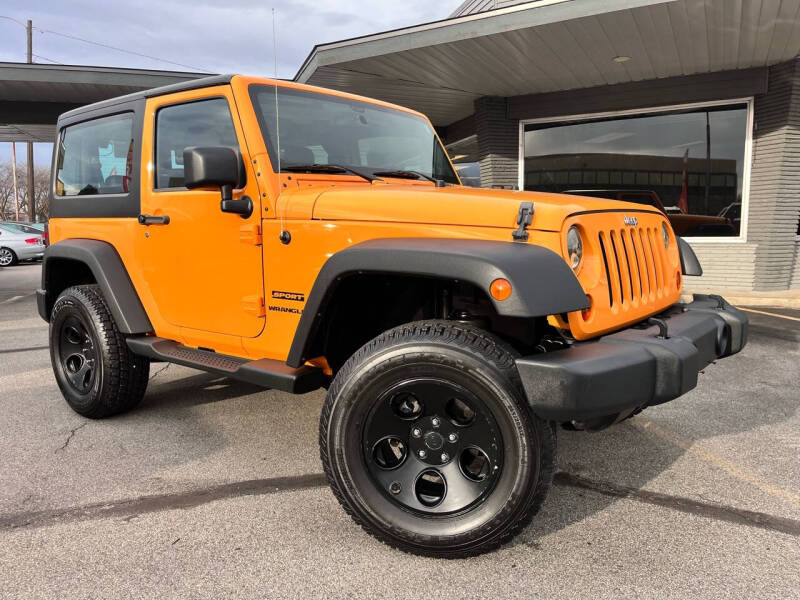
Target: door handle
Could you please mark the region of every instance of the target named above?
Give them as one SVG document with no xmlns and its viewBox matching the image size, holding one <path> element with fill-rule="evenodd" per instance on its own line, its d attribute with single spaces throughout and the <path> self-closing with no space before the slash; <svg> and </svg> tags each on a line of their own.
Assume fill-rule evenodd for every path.
<svg viewBox="0 0 800 600">
<path fill-rule="evenodd" d="M 156 216 L 144 214 L 140 214 L 138 217 L 138 223 L 146 226 L 151 225 L 168 225 L 170 222 L 170 218 L 168 215 L 164 215 Z"/>
</svg>

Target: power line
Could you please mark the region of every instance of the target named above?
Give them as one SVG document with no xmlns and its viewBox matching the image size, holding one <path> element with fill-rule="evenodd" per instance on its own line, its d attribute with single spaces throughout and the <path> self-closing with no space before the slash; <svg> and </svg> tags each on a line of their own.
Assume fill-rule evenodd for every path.
<svg viewBox="0 0 800 600">
<path fill-rule="evenodd" d="M 0 15 L 0 18 L 9 20 L 14 22 L 22 26 L 23 27 L 27 27 L 26 24 L 19 20 L 15 18 L 7 16 Z"/>
<path fill-rule="evenodd" d="M 86 39 L 52 30 L 47 30 L 36 27 L 33 28 L 44 34 L 50 34 L 101 47 L 129 54 L 183 67 L 206 72 L 211 72 L 207 69 L 193 66 L 137 52 Z"/>
<path fill-rule="evenodd" d="M 207 69 L 172 61 L 155 56 L 149 55 L 102 43 L 53 30 L 45 29 L 33 26 L 33 29 L 43 34 L 49 34 L 62 37 L 76 41 L 97 46 L 132 55 L 178 66 L 197 71 L 201 71 L 209 73 L 212 72 Z M 9 20 L 18 24 L 23 27 L 27 25 L 16 18 L 0 15 L 0 18 Z M 39 57 L 47 60 L 51 60 L 41 56 Z"/>
<path fill-rule="evenodd" d="M 40 59 L 56 64 L 61 65 L 65 64 L 63 63 L 55 60 L 42 55 L 41 55 L 34 53 L 33 56 L 39 59 Z"/>
</svg>

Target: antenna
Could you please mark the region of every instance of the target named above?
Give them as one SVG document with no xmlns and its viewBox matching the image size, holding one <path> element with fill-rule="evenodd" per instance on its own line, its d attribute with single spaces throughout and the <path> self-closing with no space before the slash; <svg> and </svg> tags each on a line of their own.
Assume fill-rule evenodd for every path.
<svg viewBox="0 0 800 600">
<path fill-rule="evenodd" d="M 284 228 L 284 212 L 283 207 L 280 203 L 283 185 L 280 178 L 281 172 L 281 153 L 280 138 L 279 115 L 278 88 L 277 82 L 278 78 L 277 44 L 276 21 L 276 11 L 273 6 L 272 11 L 273 45 L 274 71 L 275 109 L 276 139 L 276 149 L 277 175 L 279 188 L 276 203 L 279 214 L 280 226 L 279 240 L 284 244 L 288 244 L 291 240 L 291 234 Z"/>
</svg>

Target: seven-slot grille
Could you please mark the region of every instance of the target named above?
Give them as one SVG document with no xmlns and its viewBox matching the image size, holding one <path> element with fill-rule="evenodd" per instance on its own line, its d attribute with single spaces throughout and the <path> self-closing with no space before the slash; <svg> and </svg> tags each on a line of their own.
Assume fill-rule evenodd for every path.
<svg viewBox="0 0 800 600">
<path fill-rule="evenodd" d="M 661 233 L 656 227 L 636 226 L 598 232 L 598 237 L 608 283 L 609 306 L 627 308 L 634 304 L 652 302 L 666 292 L 671 275 L 661 237 Z"/>
</svg>

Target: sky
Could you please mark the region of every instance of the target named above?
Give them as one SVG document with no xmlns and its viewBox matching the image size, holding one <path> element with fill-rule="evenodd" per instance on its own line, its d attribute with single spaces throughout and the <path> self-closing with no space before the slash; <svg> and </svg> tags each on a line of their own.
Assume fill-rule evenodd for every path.
<svg viewBox="0 0 800 600">
<path fill-rule="evenodd" d="M 34 62 L 90 65 L 220 73 L 235 72 L 270 77 L 274 75 L 272 8 L 276 13 L 278 58 L 278 77 L 292 78 L 314 45 L 446 18 L 462 0 L 349 0 L 304 2 L 291 0 L 206 2 L 195 0 L 137 0 L 126 2 L 115 0 L 6 0 L 0 3 L 0 62 L 26 62 L 26 35 L 24 27 L 2 16 L 23 22 L 31 18 L 34 27 L 33 44 Z M 50 164 L 51 144 L 35 144 L 35 164 Z M 73 36 L 161 59 L 146 58 L 70 39 L 57 34 Z M 0 163 L 10 160 L 10 143 L 0 143 Z M 17 146 L 18 165 L 25 160 L 25 144 Z"/>
</svg>

